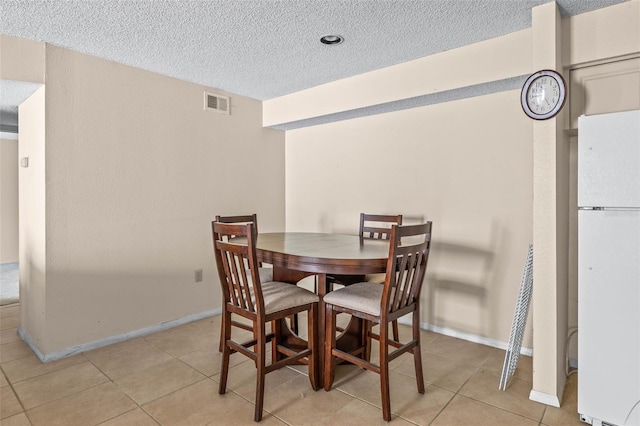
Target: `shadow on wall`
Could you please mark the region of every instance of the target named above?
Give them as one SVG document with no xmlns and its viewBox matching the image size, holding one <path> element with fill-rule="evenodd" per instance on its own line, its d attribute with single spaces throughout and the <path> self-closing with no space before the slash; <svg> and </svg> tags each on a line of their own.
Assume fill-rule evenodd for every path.
<svg viewBox="0 0 640 426">
<path fill-rule="evenodd" d="M 346 216 L 340 217 L 336 217 L 330 214 L 322 214 L 319 220 L 317 232 L 322 232 L 337 233 L 351 235 L 358 235 L 359 227 L 360 213 L 355 214 L 349 214 L 348 218 L 349 220 L 344 223 L 349 223 L 348 227 L 340 226 L 336 225 L 336 222 L 343 221 Z M 369 209 L 361 213 L 376 214 L 388 214 L 390 215 L 403 214 L 403 225 L 412 225 L 425 223 L 428 220 L 432 220 L 429 218 L 425 218 L 425 215 L 419 214 L 406 214 L 403 212 L 388 211 L 388 208 L 381 211 L 375 209 Z"/>
<path fill-rule="evenodd" d="M 430 272 L 427 279 L 428 293 L 428 313 L 427 322 L 433 325 L 451 328 L 474 334 L 485 335 L 490 332 L 491 325 L 491 283 L 495 282 L 496 266 L 495 260 L 499 238 L 499 228 L 494 224 L 491 228 L 486 245 L 456 241 L 438 240 L 433 240 L 429 268 Z"/>
</svg>

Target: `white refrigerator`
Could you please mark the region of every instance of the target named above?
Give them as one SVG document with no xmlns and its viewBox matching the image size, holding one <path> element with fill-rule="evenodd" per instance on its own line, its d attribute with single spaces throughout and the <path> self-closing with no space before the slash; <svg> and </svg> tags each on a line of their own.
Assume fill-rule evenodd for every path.
<svg viewBox="0 0 640 426">
<path fill-rule="evenodd" d="M 640 426 L 640 111 L 624 112 L 580 117 L 578 137 L 578 411 L 582 421 L 594 425 L 629 425 Z"/>
</svg>

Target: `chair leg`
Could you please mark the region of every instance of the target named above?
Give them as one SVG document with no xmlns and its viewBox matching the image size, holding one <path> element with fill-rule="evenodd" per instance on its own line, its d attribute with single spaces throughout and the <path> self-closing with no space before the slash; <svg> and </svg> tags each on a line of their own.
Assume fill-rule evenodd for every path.
<svg viewBox="0 0 640 426">
<path fill-rule="evenodd" d="M 271 351 L 272 355 L 271 363 L 275 363 L 280 359 L 280 355 L 278 351 L 279 337 L 282 331 L 282 326 L 281 321 L 286 322 L 286 318 L 285 319 L 272 321 L 271 325 L 272 329 L 271 330 L 273 333 L 273 337 L 271 341 L 272 347 Z"/>
<path fill-rule="evenodd" d="M 226 319 L 225 310 L 225 303 L 223 300 L 222 307 L 222 311 L 223 309 L 222 315 L 220 335 L 219 350 L 219 352 L 223 352 L 224 341 L 225 317 Z"/>
<path fill-rule="evenodd" d="M 223 345 L 222 350 L 222 360 L 220 380 L 219 387 L 219 394 L 225 394 L 229 367 L 230 347 L 225 343 L 231 338 L 231 314 L 225 310 L 223 313 L 222 324 L 223 324 L 221 336 L 222 344 Z"/>
<path fill-rule="evenodd" d="M 389 387 L 389 371 L 388 348 L 388 323 L 380 323 L 380 366 L 379 364 L 380 371 L 380 378 L 381 394 L 383 414 L 383 418 L 386 422 L 391 421 L 390 396 Z"/>
<path fill-rule="evenodd" d="M 265 380 L 266 370 L 265 366 L 266 362 L 266 337 L 265 324 L 261 323 L 257 325 L 258 330 L 257 335 L 257 346 L 256 344 L 257 360 L 256 365 L 257 369 L 256 392 L 256 397 L 254 419 L 257 422 L 261 421 L 263 408 L 264 396 Z"/>
<path fill-rule="evenodd" d="M 395 341 L 399 341 L 399 329 L 397 320 L 392 321 L 393 338 Z"/>
<path fill-rule="evenodd" d="M 373 325 L 371 321 L 363 320 L 363 330 L 362 341 L 365 346 L 364 350 L 363 359 L 370 363 L 371 357 L 371 346 L 372 348 L 371 341 L 372 341 L 371 336 L 372 329 Z"/>
<path fill-rule="evenodd" d="M 324 364 L 325 362 L 324 371 L 324 387 L 325 391 L 330 391 L 335 375 L 335 363 L 333 359 L 332 351 L 336 344 L 336 332 L 335 328 L 336 318 L 336 314 L 331 304 L 325 304 L 325 351 Z"/>
<path fill-rule="evenodd" d="M 414 360 L 417 386 L 418 392 L 424 395 L 425 391 L 421 355 L 420 334 L 419 321 L 419 311 L 417 307 L 413 314 L 412 328 L 413 330 L 413 340 L 417 341 L 417 345 L 413 349 Z"/>
<path fill-rule="evenodd" d="M 318 364 L 319 360 L 318 329 L 318 303 L 313 303 L 308 313 L 308 348 L 311 349 L 311 355 L 309 356 L 308 365 L 310 382 L 313 390 L 316 391 L 319 389 L 319 371 Z"/>
</svg>

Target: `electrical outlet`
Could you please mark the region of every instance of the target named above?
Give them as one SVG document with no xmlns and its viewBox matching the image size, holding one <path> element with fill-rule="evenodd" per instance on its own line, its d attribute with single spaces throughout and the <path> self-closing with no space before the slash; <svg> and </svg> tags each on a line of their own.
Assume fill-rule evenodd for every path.
<svg viewBox="0 0 640 426">
<path fill-rule="evenodd" d="M 202 269 L 198 269 L 194 271 L 194 274 L 195 282 L 201 282 L 203 279 L 203 271 Z"/>
</svg>

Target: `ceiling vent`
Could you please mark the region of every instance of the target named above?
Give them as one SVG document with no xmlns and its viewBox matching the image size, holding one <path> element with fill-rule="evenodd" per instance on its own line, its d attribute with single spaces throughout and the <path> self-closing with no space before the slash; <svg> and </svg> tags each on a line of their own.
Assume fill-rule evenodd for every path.
<svg viewBox="0 0 640 426">
<path fill-rule="evenodd" d="M 230 106 L 229 97 L 213 93 L 205 92 L 204 95 L 204 110 L 210 110 L 227 114 L 230 114 Z"/>
</svg>

